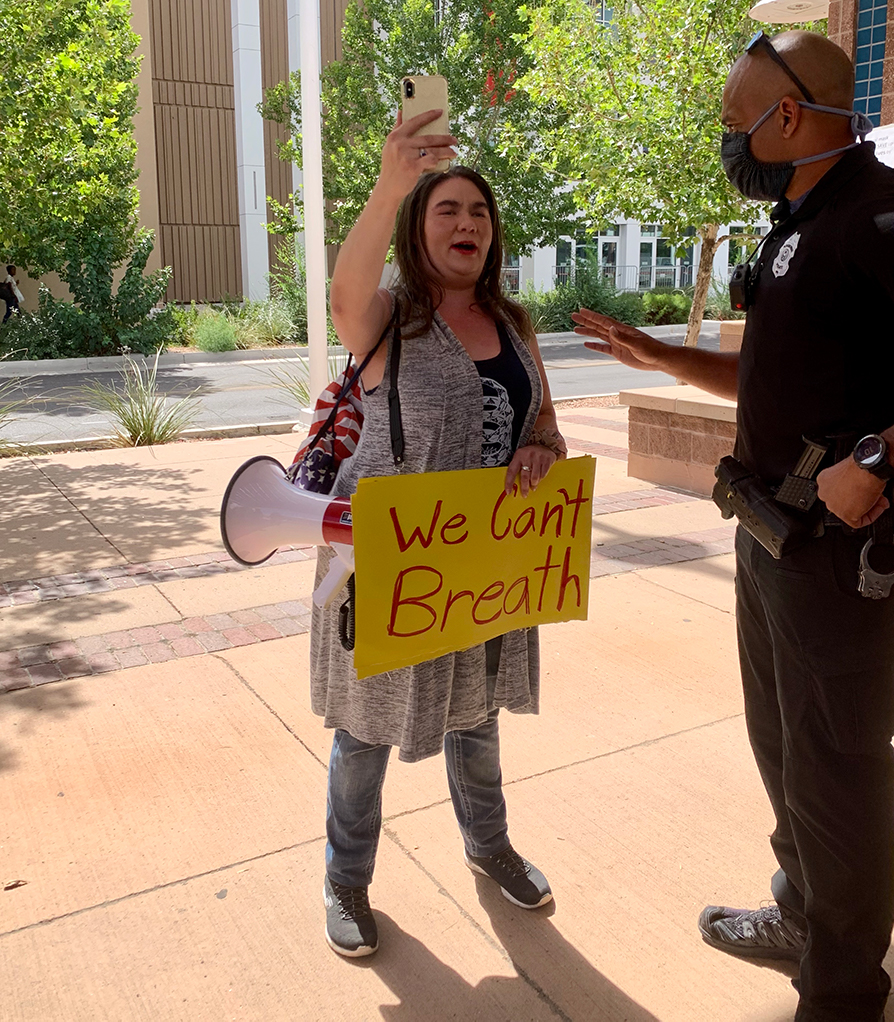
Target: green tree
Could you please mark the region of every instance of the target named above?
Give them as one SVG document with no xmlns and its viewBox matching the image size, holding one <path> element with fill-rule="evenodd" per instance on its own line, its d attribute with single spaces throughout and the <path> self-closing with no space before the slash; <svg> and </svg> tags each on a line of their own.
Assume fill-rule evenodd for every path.
<svg viewBox="0 0 894 1022">
<path fill-rule="evenodd" d="M 64 270 L 71 238 L 97 232 L 110 242 L 117 262 L 128 256 L 135 235 L 138 198 L 132 118 L 136 110 L 138 61 L 134 54 L 138 39 L 130 27 L 129 0 L 1 0 L 0 7 L 0 120 L 3 126 L 3 144 L 0 148 L 0 180 L 5 198 L 3 216 L 0 220 L 0 246 L 10 259 L 38 274 Z"/>
<path fill-rule="evenodd" d="M 153 244 L 150 232 L 139 232 L 133 118 L 137 108 L 138 38 L 130 28 L 130 0 L 0 0 L 0 122 L 4 138 L 0 151 L 0 185 L 5 199 L 0 224 L 0 247 L 5 257 L 36 276 L 55 271 L 69 287 L 74 302 L 59 302 L 42 288 L 38 316 L 16 324 L 5 341 L 22 346 L 31 354 L 109 354 L 124 348 L 155 350 L 171 324 L 164 314 L 150 322 L 148 312 L 164 293 L 171 271 L 143 274 Z M 116 293 L 113 289 L 113 270 L 128 261 Z"/>
<path fill-rule="evenodd" d="M 607 25 L 587 0 L 556 0 L 548 6 L 528 12 L 527 47 L 534 65 L 518 85 L 553 112 L 554 122 L 542 139 L 552 166 L 572 167 L 575 199 L 590 223 L 607 223 L 620 216 L 661 224 L 671 242 L 689 244 L 685 232 L 693 227 L 702 244 L 685 344 L 696 345 L 710 285 L 714 254 L 726 237 L 720 235 L 720 225 L 740 220 L 752 225 L 766 208 L 742 198 L 728 183 L 720 159 L 720 107 L 725 77 L 757 26 L 747 15 L 751 0 L 636 0 L 618 0 Z"/>
<path fill-rule="evenodd" d="M 507 250 L 521 255 L 566 233 L 574 212 L 574 201 L 566 186 L 566 169 L 558 158 L 547 161 L 541 140 L 554 135 L 563 119 L 548 101 L 535 106 L 517 87 L 517 79 L 532 67 L 521 37 L 526 25 L 517 0 L 450 0 L 439 4 L 437 17 L 432 0 L 364 0 L 347 7 L 343 32 L 343 58 L 326 66 L 322 76 L 323 104 L 324 190 L 328 205 L 330 241 L 340 242 L 359 216 L 377 177 L 384 138 L 394 125 L 401 77 L 410 74 L 441 74 L 448 80 L 451 131 L 460 141 L 459 161 L 477 169 L 494 188 L 504 224 Z M 301 166 L 299 75 L 294 76 L 269 91 L 261 108 L 264 117 L 290 126 L 290 138 L 281 148 L 282 157 Z M 300 229 L 300 203 L 297 217 L 281 206 L 275 231 L 287 233 Z"/>
</svg>

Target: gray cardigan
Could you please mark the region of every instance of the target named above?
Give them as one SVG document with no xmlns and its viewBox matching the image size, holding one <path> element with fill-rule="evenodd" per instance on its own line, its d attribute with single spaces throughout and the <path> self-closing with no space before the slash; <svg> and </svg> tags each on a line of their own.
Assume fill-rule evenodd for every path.
<svg viewBox="0 0 894 1022">
<path fill-rule="evenodd" d="M 398 746 L 400 760 L 415 761 L 440 753 L 445 732 L 475 728 L 486 720 L 488 709 L 484 644 L 409 667 L 358 680 L 353 667 L 353 653 L 344 650 L 338 637 L 338 609 L 344 600 L 340 593 L 327 611 L 314 607 L 311 634 L 311 691 L 313 712 L 324 717 L 326 727 L 343 729 L 363 742 Z M 403 338 L 398 380 L 406 450 L 401 472 L 430 472 L 480 468 L 483 427 L 482 385 L 476 366 L 445 321 L 436 313 L 432 328 L 420 337 Z M 353 495 L 360 477 L 396 475 L 391 446 L 387 395 L 391 358 L 390 336 L 383 384 L 363 398 L 364 423 L 355 455 L 341 465 L 332 493 L 341 496 Z M 536 628 L 512 631 L 504 636 L 493 704 L 514 712 L 537 713 L 539 708 L 539 644 Z M 541 408 L 542 386 L 537 366 L 527 346 L 507 323 L 511 340 L 530 378 L 532 397 L 518 445 L 525 445 Z M 323 578 L 333 555 L 329 547 L 318 548 L 317 585 Z"/>
</svg>

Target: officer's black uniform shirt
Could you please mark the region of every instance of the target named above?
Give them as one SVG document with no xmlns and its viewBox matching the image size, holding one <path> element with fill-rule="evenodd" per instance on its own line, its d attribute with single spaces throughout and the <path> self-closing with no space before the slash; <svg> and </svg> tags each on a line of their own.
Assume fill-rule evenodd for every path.
<svg viewBox="0 0 894 1022">
<path fill-rule="evenodd" d="M 756 268 L 757 279 L 747 318 L 738 373 L 738 421 L 736 457 L 771 485 L 780 483 L 804 451 L 802 435 L 820 438 L 837 434 L 881 432 L 894 424 L 894 170 L 877 162 L 871 142 L 847 152 L 817 183 L 796 213 L 779 221 L 763 246 Z"/>
</svg>

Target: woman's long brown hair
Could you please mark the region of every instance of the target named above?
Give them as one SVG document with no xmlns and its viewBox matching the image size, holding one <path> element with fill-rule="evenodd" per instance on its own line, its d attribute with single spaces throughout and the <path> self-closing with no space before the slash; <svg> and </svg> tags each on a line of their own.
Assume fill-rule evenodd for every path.
<svg viewBox="0 0 894 1022">
<path fill-rule="evenodd" d="M 440 183 L 451 178 L 465 178 L 476 186 L 486 201 L 492 225 L 492 240 L 481 275 L 476 283 L 475 302 L 480 309 L 495 319 L 506 320 L 527 343 L 534 337 L 532 321 L 525 308 L 504 294 L 502 284 L 503 244 L 502 228 L 494 195 L 488 183 L 475 171 L 463 166 L 456 166 L 443 173 L 428 173 L 422 176 L 413 191 L 404 201 L 398 218 L 395 241 L 395 259 L 401 274 L 396 291 L 401 322 L 406 325 L 408 337 L 420 336 L 431 328 L 435 310 L 443 299 L 443 290 L 433 278 L 424 236 L 425 215 L 432 192 Z"/>
</svg>

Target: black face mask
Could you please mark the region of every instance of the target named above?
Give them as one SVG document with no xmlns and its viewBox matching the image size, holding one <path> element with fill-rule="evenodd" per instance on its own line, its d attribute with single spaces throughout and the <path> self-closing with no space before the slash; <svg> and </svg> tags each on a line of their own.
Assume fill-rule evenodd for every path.
<svg viewBox="0 0 894 1022">
<path fill-rule="evenodd" d="M 777 201 L 784 197 L 797 167 L 842 153 L 856 146 L 857 142 L 822 154 L 793 161 L 770 162 L 757 159 L 751 152 L 750 138 L 776 110 L 779 104 L 775 104 L 746 132 L 727 132 L 721 138 L 721 159 L 727 176 L 734 187 L 746 198 L 764 201 Z M 853 133 L 862 139 L 873 127 L 867 116 L 861 113 L 799 101 L 799 106 L 823 112 L 836 114 L 850 118 Z"/>
</svg>

